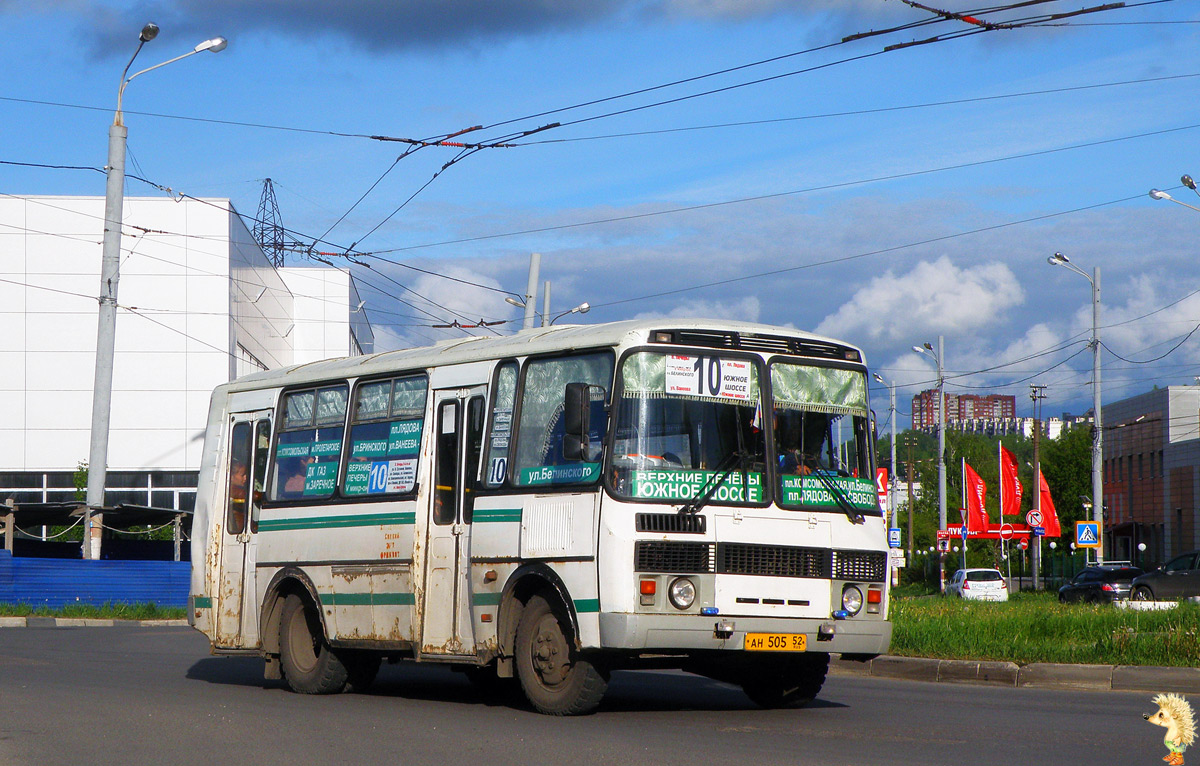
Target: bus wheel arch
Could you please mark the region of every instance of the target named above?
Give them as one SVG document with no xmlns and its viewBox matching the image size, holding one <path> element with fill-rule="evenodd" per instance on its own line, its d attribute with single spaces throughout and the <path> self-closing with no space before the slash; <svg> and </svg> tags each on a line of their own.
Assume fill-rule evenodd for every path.
<svg viewBox="0 0 1200 766">
<path fill-rule="evenodd" d="M 262 643 L 263 653 L 266 659 L 265 678 L 269 680 L 281 680 L 279 660 L 281 651 L 280 638 L 281 621 L 284 604 L 289 595 L 296 595 L 306 600 L 320 620 L 323 635 L 329 636 L 328 626 L 325 622 L 323 610 L 319 608 L 320 600 L 314 584 L 302 570 L 292 567 L 287 567 L 276 573 L 267 587 L 260 611 L 260 635 Z"/>
<path fill-rule="evenodd" d="M 499 653 L 497 672 L 500 677 L 506 678 L 515 676 L 514 656 L 518 628 L 525 606 L 533 596 L 539 595 L 548 600 L 556 600 L 571 621 L 571 630 L 576 637 L 579 633 L 578 621 L 568 592 L 560 577 L 546 564 L 534 563 L 520 567 L 512 573 L 505 585 L 497 618 Z"/>
</svg>

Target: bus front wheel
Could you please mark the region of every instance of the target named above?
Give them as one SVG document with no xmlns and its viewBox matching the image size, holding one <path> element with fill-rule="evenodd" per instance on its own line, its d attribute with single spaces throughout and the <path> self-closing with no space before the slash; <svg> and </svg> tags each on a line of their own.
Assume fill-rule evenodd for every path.
<svg viewBox="0 0 1200 766">
<path fill-rule="evenodd" d="M 829 654 L 813 653 L 781 664 L 772 663 L 753 669 L 742 685 L 743 690 L 752 701 L 764 708 L 790 708 L 801 707 L 812 701 L 821 690 L 828 670 Z"/>
<path fill-rule="evenodd" d="M 517 628 L 515 661 L 517 674 L 526 697 L 538 712 L 553 715 L 577 715 L 595 710 L 607 688 L 607 678 L 594 664 L 580 657 L 575 647 L 569 619 L 541 596 L 534 595 L 525 606 Z"/>
<path fill-rule="evenodd" d="M 289 687 L 294 691 L 306 694 L 324 694 L 339 693 L 345 689 L 349 680 L 349 671 L 325 640 L 319 617 L 299 595 L 286 596 L 281 615 L 280 626 L 280 658 L 283 675 Z"/>
</svg>

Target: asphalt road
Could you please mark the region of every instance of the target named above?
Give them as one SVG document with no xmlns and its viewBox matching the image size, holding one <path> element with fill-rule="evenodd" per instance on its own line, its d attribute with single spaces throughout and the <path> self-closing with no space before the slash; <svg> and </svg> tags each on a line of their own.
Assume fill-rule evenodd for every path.
<svg viewBox="0 0 1200 766">
<path fill-rule="evenodd" d="M 312 698 L 263 684 L 259 659 L 209 657 L 205 638 L 188 628 L 113 627 L 0 629 L 0 765 L 11 766 L 69 764 L 357 764 L 361 763 L 518 765 L 553 764 L 715 764 L 741 766 L 776 764 L 922 764 L 1019 766 L 1025 764 L 1161 764 L 1163 730 L 1143 722 L 1141 713 L 1154 711 L 1149 694 L 984 687 L 831 676 L 817 702 L 802 710 L 764 711 L 752 705 L 737 688 L 678 672 L 617 672 L 598 713 L 560 720 L 489 700 L 458 675 L 445 668 L 407 664 L 385 667 L 370 694 Z"/>
</svg>

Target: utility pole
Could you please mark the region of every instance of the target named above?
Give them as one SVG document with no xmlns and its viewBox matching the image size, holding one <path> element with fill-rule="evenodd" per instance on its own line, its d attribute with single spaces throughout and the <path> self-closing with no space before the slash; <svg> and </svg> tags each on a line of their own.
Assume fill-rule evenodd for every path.
<svg viewBox="0 0 1200 766">
<path fill-rule="evenodd" d="M 536 310 L 535 302 L 540 264 L 541 253 L 531 253 L 529 273 L 526 293 L 524 297 L 524 315 L 522 329 L 533 329 Z"/>
<path fill-rule="evenodd" d="M 1040 412 L 1040 400 L 1045 399 L 1044 385 L 1030 384 L 1030 395 L 1033 405 L 1033 431 L 1032 435 L 1034 452 L 1033 457 L 1034 481 L 1033 494 L 1033 509 L 1040 514 L 1041 508 L 1040 473 L 1040 460 L 1039 456 L 1041 427 Z M 1034 581 L 1033 586 L 1035 591 L 1041 589 L 1040 573 L 1041 559 L 1041 546 L 1042 536 L 1036 534 L 1036 545 L 1032 547 L 1033 571 Z"/>
<path fill-rule="evenodd" d="M 906 470 L 908 505 L 907 509 L 908 521 L 908 532 L 907 537 L 908 555 L 910 562 L 914 552 L 913 525 L 913 514 L 914 498 L 913 481 L 914 461 L 913 457 L 914 441 L 914 437 L 910 436 L 906 439 L 907 453 L 907 459 Z"/>
</svg>

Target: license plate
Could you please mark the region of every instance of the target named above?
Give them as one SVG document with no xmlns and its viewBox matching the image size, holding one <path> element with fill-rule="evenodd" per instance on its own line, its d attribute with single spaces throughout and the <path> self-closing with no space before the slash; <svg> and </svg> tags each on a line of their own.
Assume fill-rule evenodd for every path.
<svg viewBox="0 0 1200 766">
<path fill-rule="evenodd" d="M 746 633 L 744 648 L 748 651 L 787 651 L 802 652 L 807 650 L 806 634 L 754 633 Z"/>
</svg>

